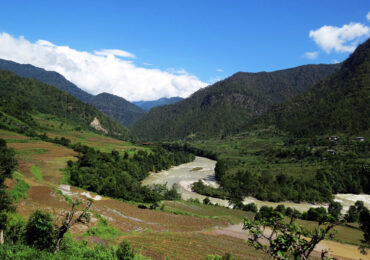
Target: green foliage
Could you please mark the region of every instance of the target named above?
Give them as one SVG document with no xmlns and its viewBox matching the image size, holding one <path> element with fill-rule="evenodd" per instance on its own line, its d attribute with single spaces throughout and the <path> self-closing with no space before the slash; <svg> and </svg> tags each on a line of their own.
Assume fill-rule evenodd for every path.
<svg viewBox="0 0 370 260">
<path fill-rule="evenodd" d="M 328 213 L 332 216 L 338 220 L 339 220 L 339 219 L 341 215 L 341 211 L 343 207 L 342 206 L 339 202 L 331 201 L 333 202 L 330 202 L 328 209 Z"/>
<path fill-rule="evenodd" d="M 6 143 L 4 139 L 0 139 L 0 195 L 0 213 L 6 212 L 9 211 L 14 211 L 15 209 L 13 205 L 12 207 L 12 203 L 11 199 L 8 194 L 5 190 L 6 187 L 4 183 L 6 178 L 11 178 L 13 172 L 17 165 L 17 162 L 15 158 L 15 154 L 14 150 L 8 148 Z M 6 219 L 5 215 L 4 217 L 3 215 L 3 223 L 5 223 Z"/>
<path fill-rule="evenodd" d="M 232 255 L 228 253 L 227 252 L 224 256 L 214 255 L 209 255 L 204 259 L 207 260 L 232 260 L 234 259 Z"/>
<path fill-rule="evenodd" d="M 49 213 L 45 213 L 38 210 L 31 215 L 29 219 L 26 227 L 25 238 L 27 245 L 34 247 L 41 250 L 51 250 L 55 243 L 56 237 L 56 229 L 53 223 L 53 219 Z"/>
<path fill-rule="evenodd" d="M 5 242 L 8 243 L 15 244 L 21 242 L 23 242 L 25 231 L 26 225 L 27 223 L 25 219 L 21 216 L 17 214 L 11 213 L 7 213 L 7 221 L 4 233 Z"/>
<path fill-rule="evenodd" d="M 141 181 L 148 176 L 150 171 L 157 172 L 169 168 L 170 166 L 188 162 L 194 159 L 193 155 L 185 152 L 179 151 L 170 152 L 160 147 L 153 147 L 151 153 L 139 150 L 132 158 L 124 156 L 122 157 L 115 151 L 108 153 L 103 153 L 88 147 L 76 145 L 73 149 L 81 153 L 77 162 L 69 163 L 70 184 L 107 196 L 140 202 L 155 203 L 163 199 L 178 199 L 179 197 L 175 187 L 168 191 L 158 192 L 158 187 L 153 188 L 145 186 L 141 186 Z"/>
<path fill-rule="evenodd" d="M 82 90 L 58 73 L 51 71 L 47 71 L 43 69 L 28 65 L 19 64 L 14 62 L 0 59 L 0 69 L 11 71 L 22 77 L 32 78 L 44 83 L 54 86 L 59 89 L 66 92 L 84 102 L 85 103 L 90 103 L 100 111 L 106 114 L 120 123 L 125 126 L 129 126 L 135 121 L 143 115 L 145 111 L 122 98 L 106 93 L 102 93 L 96 96 L 94 96 Z"/>
<path fill-rule="evenodd" d="M 117 258 L 120 260 L 133 260 L 135 256 L 135 251 L 127 241 L 122 241 L 119 245 L 116 252 Z"/>
<path fill-rule="evenodd" d="M 14 244 L 16 245 L 8 244 L 0 245 L 0 259 L 24 259 L 57 260 L 62 260 L 69 259 L 73 260 L 84 259 L 90 259 L 103 260 L 108 259 L 113 260 L 117 259 L 114 248 L 102 245 L 97 245 L 94 247 L 89 246 L 86 241 L 81 241 L 81 242 L 70 239 L 67 243 L 64 244 L 64 248 L 59 252 L 55 255 L 49 252 L 44 250 L 40 250 L 23 244 Z"/>
<path fill-rule="evenodd" d="M 123 125 L 128 127 L 130 126 L 139 119 L 146 113 L 144 110 L 137 106 L 120 97 L 110 94 L 106 93 L 102 93 L 91 98 L 88 102 L 98 109 L 99 111 L 103 112 Z"/>
<path fill-rule="evenodd" d="M 355 205 L 351 205 L 348 210 L 344 217 L 346 221 L 351 223 L 358 222 L 359 222 L 361 212 L 366 209 L 363 201 L 356 201 Z"/>
<path fill-rule="evenodd" d="M 369 101 L 370 69 L 370 40 L 369 40 L 357 47 L 348 59 L 344 61 L 339 71 L 336 72 L 302 95 L 292 100 L 274 107 L 264 116 L 265 124 L 275 124 L 280 128 L 296 136 L 311 136 L 326 133 L 334 133 L 339 131 L 354 134 L 359 132 L 368 130 L 370 125 L 369 115 L 370 113 Z"/>
<path fill-rule="evenodd" d="M 0 128 L 9 129 L 9 130 L 24 133 L 31 136 L 35 135 L 37 131 L 43 131 L 33 118 L 32 114 L 38 113 L 49 114 L 72 121 L 84 129 L 94 130 L 90 125 L 94 118 L 98 118 L 102 127 L 107 130 L 109 135 L 118 137 L 127 140 L 131 138 L 128 129 L 121 126 L 103 113 L 98 111 L 92 106 L 86 104 L 63 91 L 51 86 L 32 79 L 23 78 L 19 77 L 12 73 L 5 71 L 0 71 Z"/>
<path fill-rule="evenodd" d="M 96 226 L 89 228 L 85 234 L 85 235 L 90 236 L 97 236 L 103 239 L 107 239 L 110 240 L 114 239 L 118 236 L 119 236 L 121 232 L 120 232 L 115 228 L 109 225 L 108 221 L 103 217 L 97 214 L 96 215 L 99 221 Z"/>
<path fill-rule="evenodd" d="M 228 193 L 219 189 L 208 186 L 203 183 L 202 180 L 199 180 L 199 181 L 192 184 L 192 191 L 193 191 L 206 196 L 219 198 L 222 199 L 227 199 L 228 197 Z"/>
<path fill-rule="evenodd" d="M 31 173 L 35 176 L 37 180 L 41 181 L 43 180 L 43 176 L 41 168 L 36 164 L 35 164 L 33 165 L 32 165 L 30 169 Z"/>
<path fill-rule="evenodd" d="M 211 203 L 210 199 L 207 197 L 203 199 L 203 204 L 208 205 Z"/>
<path fill-rule="evenodd" d="M 308 65 L 295 68 L 272 72 L 252 73 L 245 73 L 239 72 L 228 78 L 218 82 L 213 85 L 197 91 L 188 98 L 175 104 L 158 107 L 153 108 L 137 122 L 133 125 L 133 130 L 140 138 L 148 140 L 176 140 L 186 138 L 202 138 L 207 139 L 212 136 L 223 137 L 244 129 L 252 117 L 260 114 L 265 111 L 274 104 L 296 96 L 302 93 L 311 87 L 316 83 L 338 69 L 338 65 Z"/>
<path fill-rule="evenodd" d="M 17 162 L 15 158 L 15 153 L 13 149 L 9 149 L 4 139 L 0 139 L 0 155 L 1 153 L 0 160 L 0 184 L 2 185 L 4 182 L 6 178 L 11 178 L 11 175 L 13 171 L 17 165 Z"/>
<path fill-rule="evenodd" d="M 311 231 L 308 230 L 302 226 L 295 224 L 293 216 L 289 222 L 285 222 L 284 217 L 280 212 L 273 211 L 267 216 L 263 216 L 258 219 L 252 220 L 248 218 L 244 219 L 243 229 L 248 230 L 249 235 L 248 244 L 259 250 L 264 252 L 274 259 L 308 259 L 315 246 L 322 240 L 332 235 L 332 229 L 336 226 L 335 219 L 329 215 L 325 216 L 315 229 Z M 310 240 L 306 238 L 310 236 Z M 272 230 L 267 232 L 268 229 Z"/>
<path fill-rule="evenodd" d="M 365 208 L 361 211 L 359 220 L 361 229 L 364 233 L 364 237 L 363 242 L 367 245 L 365 246 L 370 247 L 370 211 L 366 208 Z"/>
<path fill-rule="evenodd" d="M 244 211 L 248 211 L 250 212 L 257 213 L 258 209 L 256 204 L 254 203 L 251 203 L 244 205 L 243 208 Z"/>
<path fill-rule="evenodd" d="M 304 138 L 280 138 L 280 144 L 278 141 L 270 142 L 271 137 L 259 137 L 250 142 L 261 142 L 260 147 L 252 146 L 245 149 L 243 144 L 251 134 L 244 137 L 234 137 L 237 141 L 232 142 L 228 141 L 215 143 L 226 147 L 219 151 L 215 172 L 215 176 L 220 185 L 219 191 L 229 198 L 242 198 L 246 196 L 252 196 L 260 200 L 276 202 L 287 201 L 299 202 L 303 201 L 316 202 L 331 202 L 334 194 L 339 193 L 370 193 L 370 179 L 369 169 L 370 143 L 366 141 L 360 142 L 354 141 L 352 137 L 344 137 L 336 143 L 328 141 L 326 137 Z M 218 194 L 204 193 L 204 185 L 196 183 L 194 191 L 211 196 Z M 198 142 L 198 146 L 204 149 L 209 149 L 211 141 Z M 335 147 L 337 155 L 327 155 L 326 150 Z M 205 187 L 213 192 L 212 188 Z M 235 146 L 234 150 L 229 149 Z"/>
<path fill-rule="evenodd" d="M 8 192 L 8 194 L 11 200 L 14 201 L 18 201 L 19 199 L 23 199 L 27 198 L 27 191 L 29 190 L 30 186 L 20 178 L 15 178 L 17 182 L 14 188 Z"/>
</svg>

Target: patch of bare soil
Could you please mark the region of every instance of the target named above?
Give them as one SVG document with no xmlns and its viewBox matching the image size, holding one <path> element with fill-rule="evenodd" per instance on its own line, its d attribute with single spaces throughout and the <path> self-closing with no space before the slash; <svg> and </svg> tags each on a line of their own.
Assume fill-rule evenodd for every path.
<svg viewBox="0 0 370 260">
<path fill-rule="evenodd" d="M 208 218 L 204 218 L 171 214 L 159 211 L 155 211 L 147 209 L 140 209 L 136 206 L 111 199 L 102 199 L 104 200 L 94 202 L 95 207 L 103 214 L 117 220 L 116 223 L 112 222 L 113 225 L 120 229 L 122 223 L 130 224 L 135 229 L 139 227 L 145 229 L 147 228 L 156 231 L 165 231 L 170 230 L 175 232 L 178 231 L 187 231 L 204 230 L 216 226 L 224 226 L 228 224 L 225 220 L 220 220 Z"/>
<path fill-rule="evenodd" d="M 354 259 L 370 259 L 370 256 L 365 256 L 360 253 L 357 246 L 346 244 L 339 243 L 334 241 L 324 240 L 317 245 L 314 250 L 313 256 L 320 257 L 322 250 L 328 250 L 331 257 L 335 257 L 337 259 L 347 260 Z M 237 225 L 232 225 L 224 228 L 218 229 L 211 231 L 206 234 L 219 236 L 220 235 L 225 235 L 244 240 L 244 241 L 248 239 L 247 231 L 242 229 L 242 224 Z"/>
</svg>

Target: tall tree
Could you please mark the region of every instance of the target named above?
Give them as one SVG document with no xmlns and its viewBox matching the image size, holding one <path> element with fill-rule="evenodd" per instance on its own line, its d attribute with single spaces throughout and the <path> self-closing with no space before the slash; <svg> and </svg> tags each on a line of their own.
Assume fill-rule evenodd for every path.
<svg viewBox="0 0 370 260">
<path fill-rule="evenodd" d="M 334 218 L 330 215 L 324 216 L 318 223 L 318 227 L 311 231 L 301 226 L 294 223 L 294 216 L 293 214 L 289 223 L 284 222 L 284 217 L 280 212 L 274 211 L 269 217 L 263 217 L 258 220 L 244 219 L 244 225 L 243 229 L 248 230 L 250 236 L 248 240 L 248 244 L 264 252 L 274 259 L 308 259 L 313 250 L 317 244 L 328 236 L 332 236 L 331 230 L 337 225 Z M 325 257 L 326 253 L 322 252 L 323 258 Z M 306 238 L 310 236 L 310 240 Z"/>
<path fill-rule="evenodd" d="M 4 183 L 7 178 L 11 178 L 14 170 L 17 164 L 15 157 L 15 152 L 11 149 L 8 148 L 6 143 L 4 139 L 0 139 L 0 244 L 4 244 L 4 230 L 6 226 L 7 220 L 7 215 L 4 213 L 6 212 L 15 210 L 15 208 L 12 204 L 11 200 L 5 191 L 6 187 Z"/>
</svg>

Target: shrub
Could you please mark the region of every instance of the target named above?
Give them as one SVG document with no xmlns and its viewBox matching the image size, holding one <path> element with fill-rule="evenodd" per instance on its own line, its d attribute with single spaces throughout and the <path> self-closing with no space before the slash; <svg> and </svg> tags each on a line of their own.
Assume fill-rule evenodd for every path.
<svg viewBox="0 0 370 260">
<path fill-rule="evenodd" d="M 127 241 L 122 241 L 119 246 L 116 252 L 117 258 L 120 260 L 129 260 L 134 259 L 135 255 L 135 251 Z"/>
<path fill-rule="evenodd" d="M 244 205 L 243 210 L 245 211 L 254 212 L 252 213 L 257 213 L 258 209 L 256 204 L 254 203 L 251 203 Z"/>
<path fill-rule="evenodd" d="M 210 199 L 207 197 L 203 199 L 203 204 L 208 205 L 211 203 Z"/>
<path fill-rule="evenodd" d="M 26 227 L 25 237 L 26 243 L 30 246 L 35 247 L 41 250 L 50 250 L 55 243 L 56 235 L 56 229 L 53 223 L 53 220 L 49 213 L 42 212 L 38 210 L 31 215 Z"/>
</svg>

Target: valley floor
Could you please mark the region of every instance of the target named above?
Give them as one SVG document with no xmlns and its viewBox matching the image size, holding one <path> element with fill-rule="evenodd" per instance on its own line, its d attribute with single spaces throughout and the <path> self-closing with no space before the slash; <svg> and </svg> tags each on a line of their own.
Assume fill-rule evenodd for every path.
<svg viewBox="0 0 370 260">
<path fill-rule="evenodd" d="M 34 211 L 38 209 L 50 212 L 59 225 L 71 206 L 65 199 L 66 195 L 84 200 L 89 196 L 95 199 L 92 209 L 94 214 L 90 223 L 85 225 L 79 224 L 72 228 L 72 235 L 77 239 L 88 239 L 91 243 L 116 244 L 123 240 L 129 241 L 141 254 L 156 259 L 163 259 L 167 256 L 171 259 L 201 259 L 210 254 L 223 255 L 228 252 L 238 259 L 267 259 L 265 255 L 248 246 L 245 241 L 247 237 L 246 232 L 242 230 L 240 224 L 245 216 L 252 217 L 251 213 L 237 210 L 233 210 L 223 207 L 209 206 L 181 201 L 164 201 L 161 210 L 139 209 L 136 204 L 99 196 L 75 187 L 63 184 L 63 170 L 68 160 L 75 160 L 76 153 L 62 146 L 31 139 L 21 135 L 1 130 L 0 137 L 5 139 L 9 146 L 16 150 L 19 165 L 16 176 L 24 181 L 30 186 L 25 199 L 20 199 L 17 203 L 17 211 L 26 218 Z M 333 255 L 338 256 L 342 259 L 359 259 L 357 247 L 332 241 L 324 241 L 318 249 L 316 255 L 318 256 L 321 248 L 328 248 Z M 117 231 L 112 233 L 104 232 L 93 235 L 85 233 L 90 229 L 99 226 L 99 216 L 105 218 L 113 229 Z M 349 232 L 360 232 L 356 229 L 341 227 L 340 234 L 344 235 Z M 11 190 L 17 185 L 17 179 L 6 182 Z"/>
</svg>

